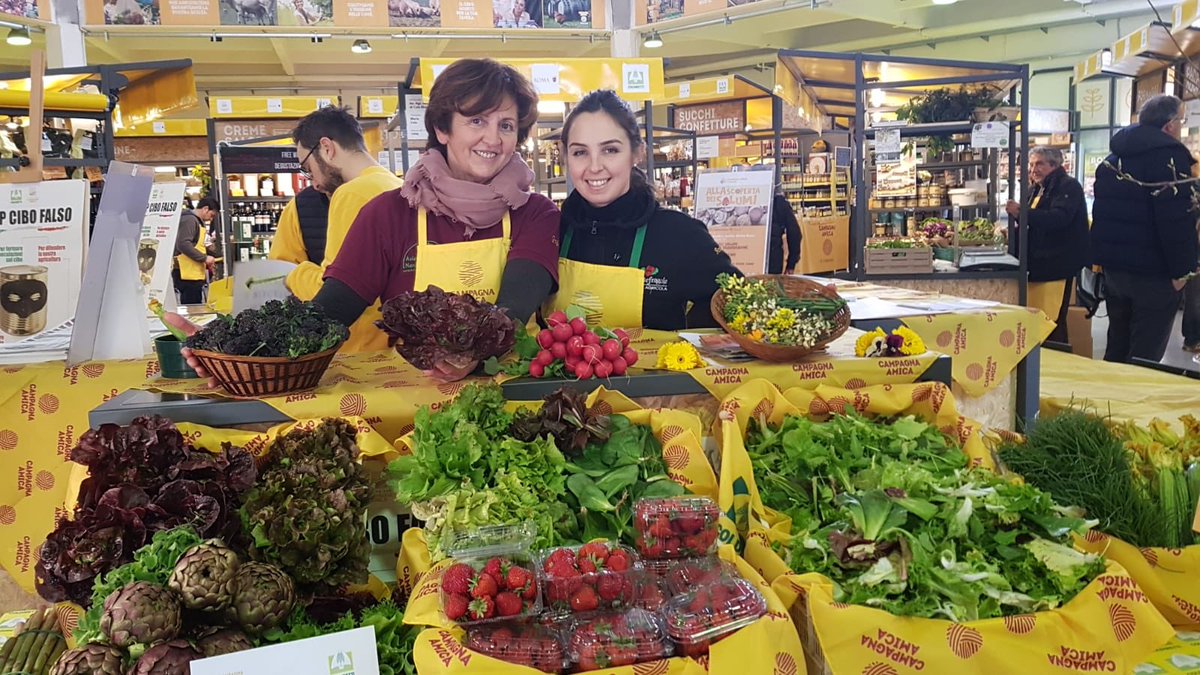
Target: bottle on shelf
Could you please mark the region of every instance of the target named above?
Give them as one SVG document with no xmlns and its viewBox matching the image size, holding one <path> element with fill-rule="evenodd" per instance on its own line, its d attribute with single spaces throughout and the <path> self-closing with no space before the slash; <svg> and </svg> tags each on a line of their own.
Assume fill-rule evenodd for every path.
<svg viewBox="0 0 1200 675">
<path fill-rule="evenodd" d="M 275 188 L 275 178 L 274 174 L 262 174 L 260 177 L 260 184 L 259 193 L 264 197 L 273 197 L 276 195 Z"/>
</svg>

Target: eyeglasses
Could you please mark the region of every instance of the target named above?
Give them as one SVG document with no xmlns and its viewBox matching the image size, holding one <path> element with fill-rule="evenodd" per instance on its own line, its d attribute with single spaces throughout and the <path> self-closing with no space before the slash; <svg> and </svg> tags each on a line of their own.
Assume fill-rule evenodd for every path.
<svg viewBox="0 0 1200 675">
<path fill-rule="evenodd" d="M 305 168 L 305 166 L 313 154 L 319 147 L 319 145 L 310 150 L 304 158 L 299 164 L 300 173 L 307 179 L 311 181 L 312 179 L 312 172 Z"/>
</svg>

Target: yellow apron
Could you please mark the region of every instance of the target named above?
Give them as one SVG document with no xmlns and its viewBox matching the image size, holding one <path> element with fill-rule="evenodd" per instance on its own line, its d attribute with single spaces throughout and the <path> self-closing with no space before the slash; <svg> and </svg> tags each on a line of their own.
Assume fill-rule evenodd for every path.
<svg viewBox="0 0 1200 675">
<path fill-rule="evenodd" d="M 573 229 L 568 229 L 563 237 L 558 265 L 559 279 L 559 290 L 548 302 L 544 310 L 545 314 L 566 309 L 573 304 L 587 311 L 586 320 L 589 326 L 602 326 L 610 328 L 634 328 L 642 326 L 645 274 L 640 264 L 646 229 L 645 224 L 637 230 L 628 268 L 579 262 L 566 258 L 573 239 Z"/>
<path fill-rule="evenodd" d="M 422 291 L 433 285 L 447 292 L 468 294 L 481 301 L 496 303 L 511 244 L 511 215 L 506 212 L 502 221 L 503 237 L 448 244 L 429 244 L 427 234 L 427 212 L 421 208 L 418 212 L 418 239 L 413 290 Z"/>
<path fill-rule="evenodd" d="M 184 255 L 181 254 L 176 256 L 180 274 L 180 279 L 184 281 L 204 281 L 207 277 L 207 269 L 204 262 L 198 262 Z M 201 254 L 206 254 L 206 248 L 205 244 L 206 230 L 202 224 L 199 230 L 199 235 L 195 247 Z"/>
</svg>

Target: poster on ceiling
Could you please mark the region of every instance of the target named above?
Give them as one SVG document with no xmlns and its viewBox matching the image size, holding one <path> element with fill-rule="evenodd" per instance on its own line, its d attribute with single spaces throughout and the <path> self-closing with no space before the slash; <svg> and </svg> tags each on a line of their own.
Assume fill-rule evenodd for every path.
<svg viewBox="0 0 1200 675">
<path fill-rule="evenodd" d="M 646 10 L 645 23 L 653 23 L 678 18 L 684 15 L 684 0 L 646 0 Z"/>
<path fill-rule="evenodd" d="M 157 25 L 161 24 L 160 6 L 158 0 L 103 0 L 103 19 L 105 25 Z"/>
<path fill-rule="evenodd" d="M 542 27 L 543 4 L 541 0 L 493 0 L 493 27 L 498 28 L 517 29 Z"/>
<path fill-rule="evenodd" d="M 442 26 L 442 8 L 440 0 L 387 0 L 388 23 L 389 27 L 413 27 L 426 28 Z"/>
<path fill-rule="evenodd" d="M 44 1 L 40 3 L 39 0 L 0 0 L 0 14 L 7 14 L 24 18 L 50 20 L 48 3 Z M 44 4 L 48 5 L 45 8 L 39 7 L 39 4 Z"/>
<path fill-rule="evenodd" d="M 593 28 L 592 20 L 593 9 L 591 0 L 544 0 L 544 28 Z"/>
<path fill-rule="evenodd" d="M 331 25 L 334 21 L 334 0 L 278 0 L 278 7 L 277 20 L 279 26 L 293 26 L 297 27 Z"/>
<path fill-rule="evenodd" d="M 278 15 L 278 5 L 277 0 L 220 0 L 220 25 L 272 26 L 277 25 Z"/>
</svg>

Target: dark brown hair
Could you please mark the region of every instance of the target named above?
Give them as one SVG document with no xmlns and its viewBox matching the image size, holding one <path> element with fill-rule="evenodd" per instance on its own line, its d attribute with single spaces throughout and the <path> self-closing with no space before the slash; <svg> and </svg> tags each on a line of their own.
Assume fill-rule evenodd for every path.
<svg viewBox="0 0 1200 675">
<path fill-rule="evenodd" d="M 501 106 L 505 96 L 510 97 L 517 107 L 518 145 L 525 142 L 531 129 L 538 119 L 538 96 L 531 83 L 517 70 L 494 60 L 486 59 L 461 59 L 448 66 L 436 79 L 430 91 L 428 104 L 425 113 L 425 124 L 428 134 L 428 147 L 444 150 L 444 145 L 438 140 L 436 132 L 449 133 L 454 113 L 469 117 L 487 113 Z"/>
<path fill-rule="evenodd" d="M 641 135 L 636 115 L 624 101 L 612 90 L 596 90 L 584 96 L 570 112 L 564 122 L 562 133 L 562 143 L 564 148 L 568 147 L 570 132 L 580 114 L 602 112 L 610 117 L 625 133 L 630 144 L 631 151 L 635 152 L 646 144 Z M 634 165 L 631 177 L 631 189 L 640 189 L 651 190 L 648 179 L 643 168 Z"/>
<path fill-rule="evenodd" d="M 345 150 L 365 152 L 366 148 L 361 125 L 347 107 L 325 106 L 307 115 L 298 122 L 291 135 L 293 142 L 313 151 L 319 145 L 321 138 L 329 138 Z"/>
</svg>

